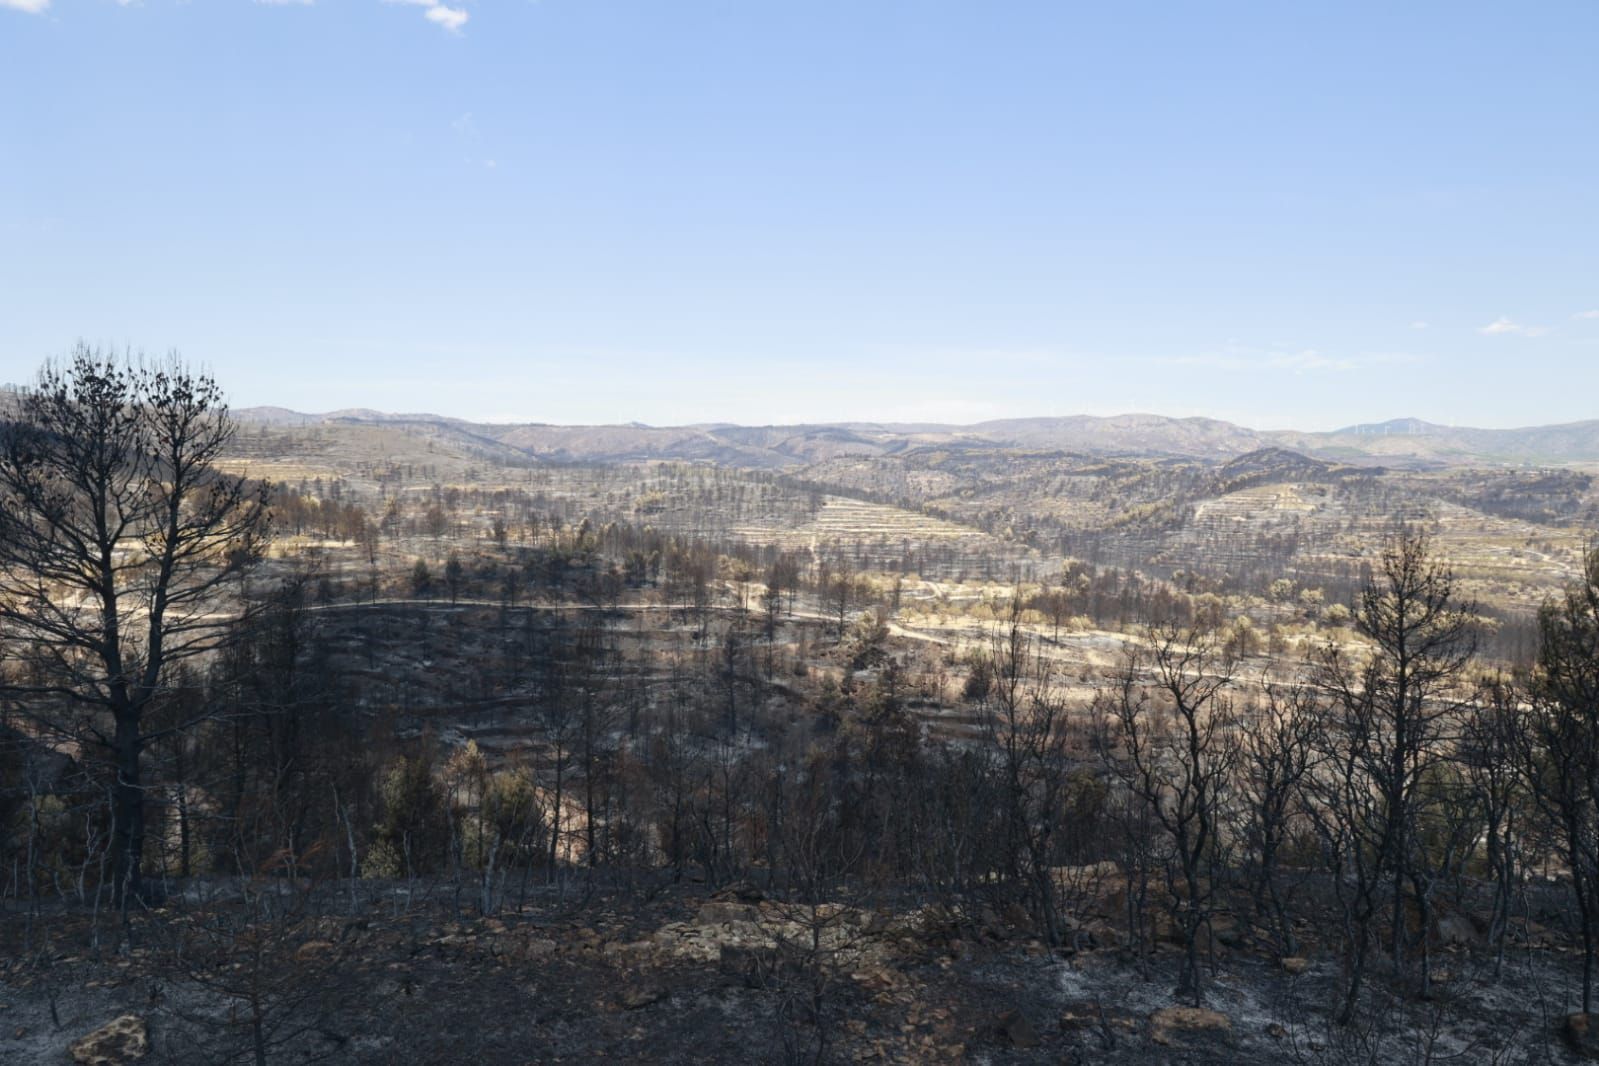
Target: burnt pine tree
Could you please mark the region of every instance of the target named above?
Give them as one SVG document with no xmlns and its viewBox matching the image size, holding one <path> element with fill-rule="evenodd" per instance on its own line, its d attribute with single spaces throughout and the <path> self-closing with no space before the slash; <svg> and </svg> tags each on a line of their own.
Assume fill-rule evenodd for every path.
<svg viewBox="0 0 1599 1066">
<path fill-rule="evenodd" d="M 1172 917 L 1183 938 L 1184 959 L 1177 993 L 1201 1007 L 1205 990 L 1200 957 L 1201 936 L 1209 931 L 1212 908 L 1212 871 L 1225 803 L 1238 757 L 1237 724 L 1229 692 L 1234 682 L 1235 663 L 1219 646 L 1214 632 L 1169 624 L 1148 629 L 1146 649 L 1134 646 L 1117 678 L 1114 693 L 1102 696 L 1097 711 L 1108 724 L 1116 746 L 1109 762 L 1135 800 L 1146 808 L 1168 847 L 1166 896 Z"/>
<path fill-rule="evenodd" d="M 79 346 L 65 361 L 45 365 L 34 387 L 20 392 L 0 434 L 0 620 L 17 640 L 13 667 L 0 681 L 41 727 L 106 751 L 111 765 L 112 871 L 118 904 L 142 897 L 140 868 L 144 847 L 143 752 L 155 739 L 193 723 L 177 721 L 152 731 L 146 717 L 176 665 L 214 651 L 226 638 L 242 608 L 228 593 L 229 577 L 258 559 L 268 532 L 267 486 L 218 471 L 216 461 L 236 431 L 219 388 L 208 375 L 192 373 L 174 358 L 146 365 Z"/>
<path fill-rule="evenodd" d="M 1599 954 L 1599 547 L 1593 547 L 1586 556 L 1583 578 L 1571 586 L 1562 598 L 1546 604 L 1539 614 L 1540 646 L 1537 665 L 1529 684 L 1534 710 L 1527 720 L 1527 751 L 1522 761 L 1535 803 L 1555 829 L 1558 848 L 1570 871 L 1570 885 L 1578 912 L 1584 960 L 1582 1011 L 1593 1011 L 1596 959 Z"/>
<path fill-rule="evenodd" d="M 1433 558 L 1426 535 L 1405 527 L 1389 540 L 1357 602 L 1354 625 L 1367 644 L 1363 655 L 1332 646 L 1322 653 L 1318 679 L 1330 705 L 1318 756 L 1324 761 L 1313 788 L 1325 814 L 1318 817 L 1325 843 L 1344 853 L 1331 856 L 1345 907 L 1346 926 L 1344 999 L 1337 1021 L 1348 1025 L 1357 1009 L 1369 942 L 1381 913 L 1386 907 L 1394 971 L 1405 973 L 1408 941 L 1407 912 L 1414 907 L 1423 931 L 1420 943 L 1424 951 L 1435 860 L 1420 829 L 1427 812 L 1441 802 L 1428 783 L 1447 757 L 1466 703 L 1461 690 L 1476 647 L 1476 606 L 1458 599 L 1453 569 Z M 1422 966 L 1423 987 L 1429 977 Z"/>
</svg>

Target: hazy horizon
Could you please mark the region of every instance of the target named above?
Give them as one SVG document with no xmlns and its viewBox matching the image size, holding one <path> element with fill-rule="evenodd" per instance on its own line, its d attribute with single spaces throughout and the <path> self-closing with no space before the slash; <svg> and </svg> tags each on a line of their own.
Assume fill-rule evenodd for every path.
<svg viewBox="0 0 1599 1066">
<path fill-rule="evenodd" d="M 1147 410 L 1127 410 L 1098 413 L 1082 411 L 1012 415 L 963 421 L 866 418 L 754 422 L 729 419 L 710 419 L 693 422 L 648 422 L 637 419 L 619 418 L 595 422 L 565 422 L 511 417 L 492 419 L 473 418 L 444 410 L 386 410 L 360 404 L 316 410 L 304 410 L 281 405 L 231 402 L 232 411 L 239 414 L 270 411 L 312 418 L 370 414 L 390 418 L 437 419 L 492 426 L 545 425 L 561 428 L 605 427 L 635 427 L 651 429 L 699 428 L 703 427 L 778 428 L 795 426 L 874 425 L 895 429 L 910 426 L 935 426 L 958 429 L 996 422 L 1029 421 L 1039 420 L 1149 418 L 1182 420 L 1195 419 L 1228 423 L 1242 429 L 1268 433 L 1287 432 L 1310 434 L 1326 434 L 1359 427 L 1373 427 L 1416 420 L 1439 428 L 1506 431 L 1581 424 L 1599 419 L 1495 426 L 1439 422 L 1402 415 L 1385 418 L 1373 418 L 1323 427 L 1296 425 L 1262 426 L 1203 414 L 1173 415 Z"/>
</svg>

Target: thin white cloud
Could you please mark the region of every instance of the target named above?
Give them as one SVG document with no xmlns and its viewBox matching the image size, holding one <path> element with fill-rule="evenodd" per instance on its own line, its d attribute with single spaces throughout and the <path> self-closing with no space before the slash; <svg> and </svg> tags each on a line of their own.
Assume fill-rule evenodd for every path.
<svg viewBox="0 0 1599 1066">
<path fill-rule="evenodd" d="M 50 7 L 51 0 L 0 0 L 0 8 L 15 10 L 30 14 L 41 14 Z"/>
<path fill-rule="evenodd" d="M 1410 328 L 1416 330 L 1424 330 L 1429 328 L 1430 324 L 1426 321 L 1420 320 L 1410 322 Z"/>
<path fill-rule="evenodd" d="M 448 5 L 437 0 L 384 0 L 385 3 L 395 3 L 424 8 L 423 14 L 426 19 L 452 33 L 459 33 L 464 25 L 469 21 L 470 15 L 465 9 Z"/>
<path fill-rule="evenodd" d="M 1477 329 L 1478 333 L 1487 336 L 1503 336 L 1510 335 L 1530 337 L 1541 337 L 1549 332 L 1548 327 L 1518 324 L 1506 316 L 1501 315 L 1494 321 Z"/>
<path fill-rule="evenodd" d="M 463 9 L 449 7 L 443 4 L 434 4 L 425 10 L 425 18 L 441 26 L 450 32 L 459 32 L 461 28 L 469 19 L 468 13 Z"/>
<path fill-rule="evenodd" d="M 1594 320 L 1599 319 L 1599 309 L 1578 312 L 1572 316 L 1574 319 L 1583 320 Z"/>
<path fill-rule="evenodd" d="M 1297 352 L 1272 355 L 1264 361 L 1264 365 L 1270 369 L 1291 370 L 1297 372 L 1322 371 L 1347 371 L 1359 369 L 1362 364 L 1357 359 L 1328 357 L 1314 350 L 1308 349 Z"/>
</svg>

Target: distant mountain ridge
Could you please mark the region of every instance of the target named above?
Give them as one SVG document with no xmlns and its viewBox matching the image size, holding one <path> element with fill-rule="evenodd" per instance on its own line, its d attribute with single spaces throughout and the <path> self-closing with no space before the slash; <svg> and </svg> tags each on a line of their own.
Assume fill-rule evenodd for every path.
<svg viewBox="0 0 1599 1066">
<path fill-rule="evenodd" d="M 356 408 L 311 415 L 274 406 L 237 410 L 241 421 L 275 426 L 372 425 L 459 441 L 476 451 L 558 462 L 612 462 L 646 460 L 713 461 L 748 467 L 780 469 L 849 456 L 889 455 L 926 447 L 993 448 L 1117 455 L 1174 456 L 1224 463 L 1271 449 L 1284 449 L 1317 459 L 1349 464 L 1403 466 L 1463 465 L 1554 466 L 1599 463 L 1599 420 L 1501 430 L 1443 426 L 1411 418 L 1351 426 L 1330 432 L 1259 431 L 1217 419 L 1139 414 L 999 419 L 972 424 L 858 422 L 755 426 L 721 423 L 659 427 L 635 423 L 603 425 L 491 424 L 432 414 L 396 414 Z"/>
<path fill-rule="evenodd" d="M 1447 432 L 1450 427 L 1442 426 L 1414 418 L 1399 418 L 1380 423 L 1355 425 L 1334 431 L 1334 435 L 1426 435 L 1442 431 Z"/>
</svg>

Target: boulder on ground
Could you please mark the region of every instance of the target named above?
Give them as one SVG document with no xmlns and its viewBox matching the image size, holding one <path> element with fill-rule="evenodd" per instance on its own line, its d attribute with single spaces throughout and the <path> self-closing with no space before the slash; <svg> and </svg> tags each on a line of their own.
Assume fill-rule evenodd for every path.
<svg viewBox="0 0 1599 1066">
<path fill-rule="evenodd" d="M 295 962 L 309 962 L 332 951 L 335 946 L 331 941 L 320 939 L 313 939 L 305 942 L 298 947 L 294 954 Z"/>
<path fill-rule="evenodd" d="M 736 881 L 725 886 L 713 894 L 713 899 L 721 901 L 727 901 L 731 900 L 746 903 L 759 903 L 765 898 L 763 892 L 750 881 Z"/>
<path fill-rule="evenodd" d="M 758 923 L 761 919 L 761 912 L 755 905 L 721 901 L 711 901 L 700 906 L 695 922 L 700 925 L 717 925 L 737 922 Z"/>
<path fill-rule="evenodd" d="M 1168 1046 L 1182 1042 L 1184 1038 L 1212 1039 L 1229 1037 L 1231 1032 L 1231 1021 L 1226 1015 L 1205 1008 L 1187 1007 L 1168 1007 L 1157 1010 L 1150 1015 L 1150 1038 L 1156 1043 Z"/>
<path fill-rule="evenodd" d="M 1001 1035 L 1014 1047 L 1021 1049 L 1036 1048 L 1040 1042 L 1039 1035 L 1033 1026 L 1019 1010 L 1010 1010 L 1001 1015 L 997 1021 L 996 1027 Z"/>
<path fill-rule="evenodd" d="M 660 985 L 652 983 L 630 985 L 623 990 L 619 997 L 619 1003 L 625 1010 L 637 1010 L 660 1001 L 667 996 L 666 989 Z"/>
<path fill-rule="evenodd" d="M 82 1066 L 121 1066 L 144 1057 L 150 1049 L 146 1024 L 142 1018 L 130 1014 L 119 1017 L 73 1042 L 68 1048 L 73 1060 Z"/>
</svg>

